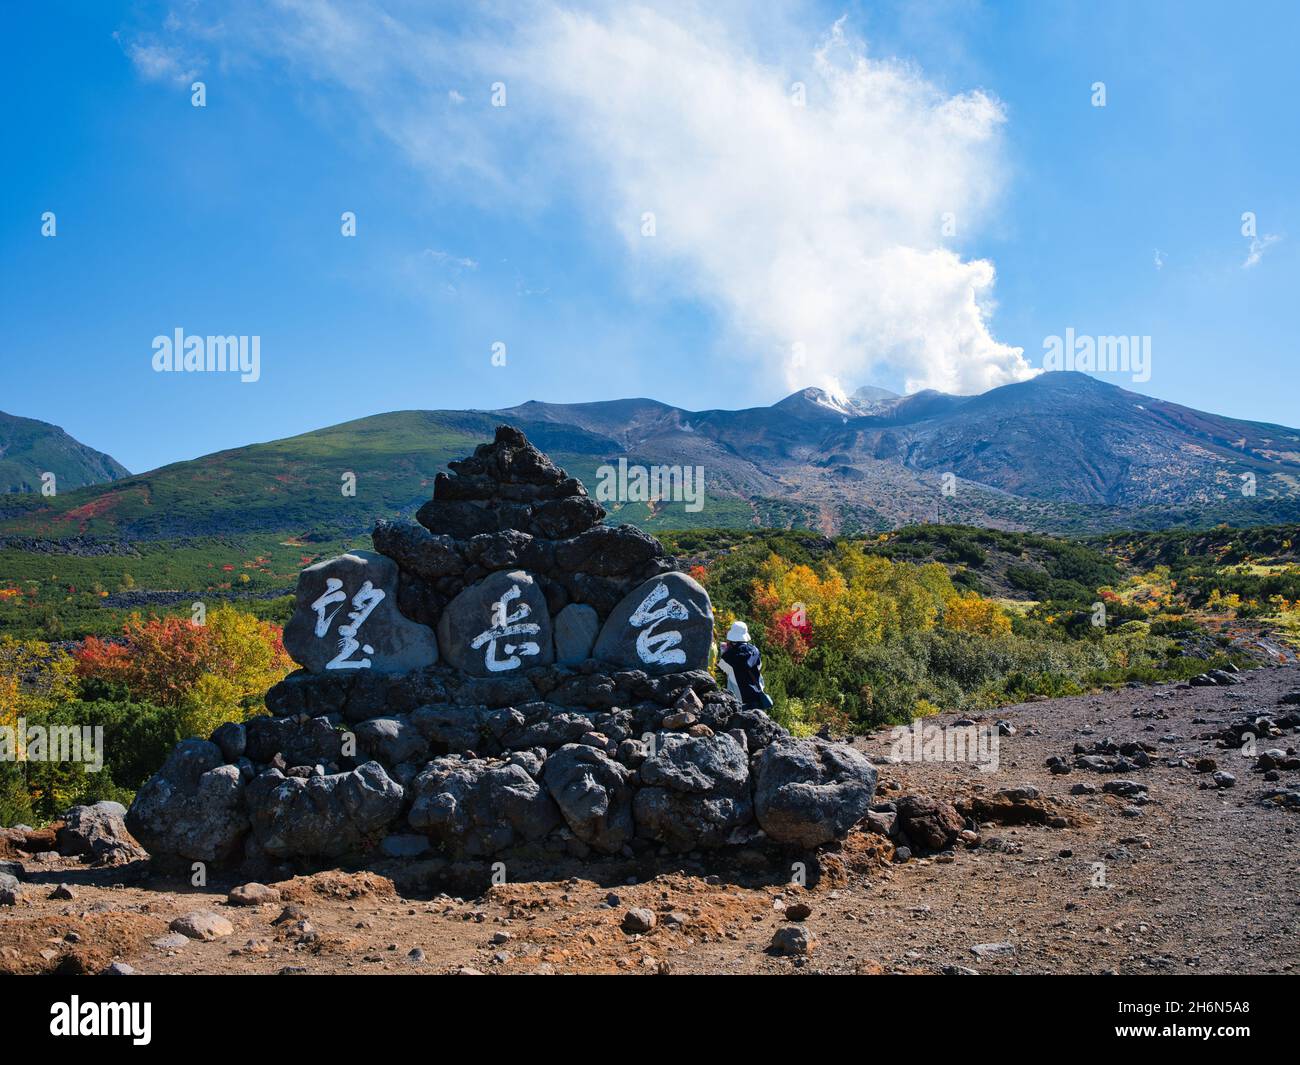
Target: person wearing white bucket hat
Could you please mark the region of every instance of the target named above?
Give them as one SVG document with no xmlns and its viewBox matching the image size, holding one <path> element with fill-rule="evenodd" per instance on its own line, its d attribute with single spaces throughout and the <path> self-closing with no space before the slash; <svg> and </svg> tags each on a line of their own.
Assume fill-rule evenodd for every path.
<svg viewBox="0 0 1300 1065">
<path fill-rule="evenodd" d="M 726 675 L 728 690 L 748 709 L 770 709 L 773 704 L 771 697 L 764 691 L 761 672 L 761 653 L 751 640 L 748 628 L 745 622 L 736 619 L 731 625 L 719 653 L 718 664 Z"/>
</svg>

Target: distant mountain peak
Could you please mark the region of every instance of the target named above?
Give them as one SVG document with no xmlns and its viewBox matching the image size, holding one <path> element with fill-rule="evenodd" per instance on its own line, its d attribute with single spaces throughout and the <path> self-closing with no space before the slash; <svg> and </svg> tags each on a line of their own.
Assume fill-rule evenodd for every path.
<svg viewBox="0 0 1300 1065">
<path fill-rule="evenodd" d="M 791 394 L 773 405 L 774 409 L 782 410 L 800 417 L 819 416 L 854 417 L 859 416 L 860 412 L 852 401 L 844 397 L 837 396 L 827 390 L 817 387 L 808 387 Z"/>
<path fill-rule="evenodd" d="M 45 473 L 54 473 L 56 490 L 60 492 L 120 479 L 130 475 L 127 469 L 110 456 L 82 444 L 58 426 L 38 420 L 8 414 L 0 410 L 0 493 L 40 493 Z"/>
<path fill-rule="evenodd" d="M 871 387 L 841 398 L 822 388 L 805 388 L 769 407 L 693 411 L 642 398 L 571 404 L 531 402 L 505 411 L 400 411 L 176 464 L 130 481 L 69 491 L 61 473 L 58 496 L 0 507 L 0 534 L 58 536 L 77 534 L 139 540 L 330 526 L 353 534 L 378 518 L 410 512 L 424 500 L 444 461 L 489 438 L 502 422 L 514 425 L 590 488 L 600 466 L 622 457 L 638 464 L 707 468 L 710 508 L 700 517 L 661 506 L 647 513 L 631 505 L 619 509 L 617 519 L 654 527 L 786 525 L 866 531 L 936 520 L 1043 529 L 1091 529 L 1219 521 L 1294 521 L 1300 514 L 1300 430 L 1222 417 L 1146 396 L 1084 374 L 1055 372 L 967 397 L 927 390 L 900 397 Z M 339 467 L 354 470 L 379 487 L 364 511 L 332 491 Z M 0 415 L 0 471 L 32 426 L 76 444 L 53 426 L 18 419 L 17 434 Z M 960 479 L 962 491 L 949 497 L 937 489 L 945 473 Z M 1257 486 L 1253 500 L 1238 490 L 1247 474 Z M 59 470 L 41 458 L 36 470 Z"/>
</svg>

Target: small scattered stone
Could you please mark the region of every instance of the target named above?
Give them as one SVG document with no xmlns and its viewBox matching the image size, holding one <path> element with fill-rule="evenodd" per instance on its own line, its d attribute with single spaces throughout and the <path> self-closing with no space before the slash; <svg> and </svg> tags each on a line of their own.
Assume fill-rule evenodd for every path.
<svg viewBox="0 0 1300 1065">
<path fill-rule="evenodd" d="M 1007 941 L 998 943 L 987 943 L 974 945 L 970 948 L 971 952 L 981 959 L 1002 957 L 1015 954 L 1015 946 Z"/>
<path fill-rule="evenodd" d="M 250 882 L 236 887 L 229 892 L 227 901 L 230 905 L 239 906 L 256 906 L 280 901 L 281 896 L 279 890 L 256 882 Z"/>
<path fill-rule="evenodd" d="M 633 934 L 645 933 L 654 928 L 657 922 L 657 917 L 653 911 L 645 908 L 634 908 L 627 911 L 622 922 L 623 931 Z"/>
<path fill-rule="evenodd" d="M 170 933 L 152 941 L 152 945 L 157 949 L 166 951 L 182 949 L 188 945 L 190 941 L 188 937 L 179 933 Z"/>
<path fill-rule="evenodd" d="M 233 934 L 234 928 L 230 921 L 216 913 L 205 911 L 195 911 L 174 919 L 169 926 L 171 930 L 192 939 L 206 941 L 210 941 Z"/>
<path fill-rule="evenodd" d="M 65 883 L 61 883 L 54 889 L 50 893 L 48 898 L 52 900 L 71 900 L 76 897 L 71 887 Z"/>
<path fill-rule="evenodd" d="M 788 956 L 806 956 L 815 949 L 816 941 L 812 934 L 803 926 L 798 924 L 790 924 L 778 928 L 771 939 L 770 948 L 776 954 Z"/>
</svg>

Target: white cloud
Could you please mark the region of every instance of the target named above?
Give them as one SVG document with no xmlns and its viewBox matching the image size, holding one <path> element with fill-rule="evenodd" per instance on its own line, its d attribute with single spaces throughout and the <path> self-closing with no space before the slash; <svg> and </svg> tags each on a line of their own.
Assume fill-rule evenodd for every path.
<svg viewBox="0 0 1300 1065">
<path fill-rule="evenodd" d="M 1247 256 L 1242 265 L 1242 269 L 1248 269 L 1258 264 L 1262 259 L 1266 249 L 1281 239 L 1278 235 L 1266 234 L 1261 237 L 1251 237 Z"/>
<path fill-rule="evenodd" d="M 196 67 L 180 48 L 155 42 L 130 41 L 126 43 L 125 50 L 135 69 L 147 81 L 170 81 L 180 84 L 190 84 L 196 73 Z"/>
<path fill-rule="evenodd" d="M 1000 103 L 980 90 L 950 95 L 907 64 L 873 57 L 838 23 L 800 55 L 786 33 L 755 41 L 743 15 L 729 22 L 703 17 L 694 6 L 529 5 L 498 21 L 490 4 L 483 24 L 455 30 L 398 19 L 392 7 L 283 0 L 273 26 L 255 16 L 241 46 L 268 49 L 355 94 L 378 127 L 440 186 L 454 180 L 472 196 L 503 196 L 525 210 L 554 194 L 574 194 L 598 229 L 620 230 L 632 264 L 650 264 L 652 275 L 716 309 L 740 350 L 773 382 L 793 388 L 813 384 L 844 393 L 886 365 L 915 387 L 975 392 L 1034 375 L 1021 350 L 997 341 L 990 329 L 995 268 L 986 260 L 967 260 L 940 243 L 941 219 L 952 216 L 963 234 L 974 232 L 1001 190 L 1000 130 L 1005 118 Z M 509 107 L 488 107 L 488 86 L 499 79 L 508 85 Z M 475 86 L 465 104 L 448 107 L 447 83 Z M 655 237 L 641 236 L 644 212 L 655 214 Z M 806 86 L 806 105 L 791 102 L 796 80 Z"/>
<path fill-rule="evenodd" d="M 997 342 L 987 326 L 995 269 L 987 260 L 967 261 L 939 245 L 940 218 L 948 211 L 967 224 L 988 207 L 1000 184 L 996 137 L 1004 116 L 998 102 L 979 92 L 948 96 L 900 63 L 872 60 L 836 24 L 801 79 L 740 49 L 722 25 L 684 22 L 638 7 L 600 17 L 552 9 L 516 53 L 531 82 L 548 95 L 573 150 L 595 171 L 593 185 L 634 253 L 652 257 L 691 292 L 720 307 L 751 355 L 789 387 L 816 384 L 842 394 L 885 362 L 903 373 L 909 386 L 972 392 L 1033 375 L 1020 349 Z M 646 211 L 655 212 L 655 237 L 642 237 L 641 220 Z M 805 82 L 806 107 L 793 105 L 790 85 Z"/>
<path fill-rule="evenodd" d="M 425 248 L 421 254 L 439 266 L 458 272 L 477 269 L 479 263 L 471 258 L 455 256 L 445 251 L 429 248 Z"/>
</svg>

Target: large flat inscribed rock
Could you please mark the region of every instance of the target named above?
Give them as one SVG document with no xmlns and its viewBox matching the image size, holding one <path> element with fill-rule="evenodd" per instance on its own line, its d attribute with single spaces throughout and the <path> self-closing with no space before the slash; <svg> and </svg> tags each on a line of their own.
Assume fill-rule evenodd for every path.
<svg viewBox="0 0 1300 1065">
<path fill-rule="evenodd" d="M 357 551 L 311 566 L 300 573 L 295 613 L 284 631 L 284 644 L 291 657 L 310 672 L 369 670 L 382 673 L 404 673 L 433 664 L 438 660 L 438 647 L 433 630 L 408 619 L 397 608 L 398 567 L 392 560 L 374 552 Z"/>
<path fill-rule="evenodd" d="M 634 668 L 655 675 L 707 668 L 713 633 L 713 614 L 710 599 L 704 588 L 687 574 L 674 571 L 647 580 L 625 597 L 613 610 L 601 631 L 593 651 L 593 657 L 627 668 Z"/>
<path fill-rule="evenodd" d="M 545 596 L 531 575 L 521 570 L 495 572 L 462 592 L 446 606 L 438 626 L 439 644 L 447 664 L 473 677 L 492 677 L 536 666 L 551 664 L 554 660 L 552 625 Z"/>
</svg>

